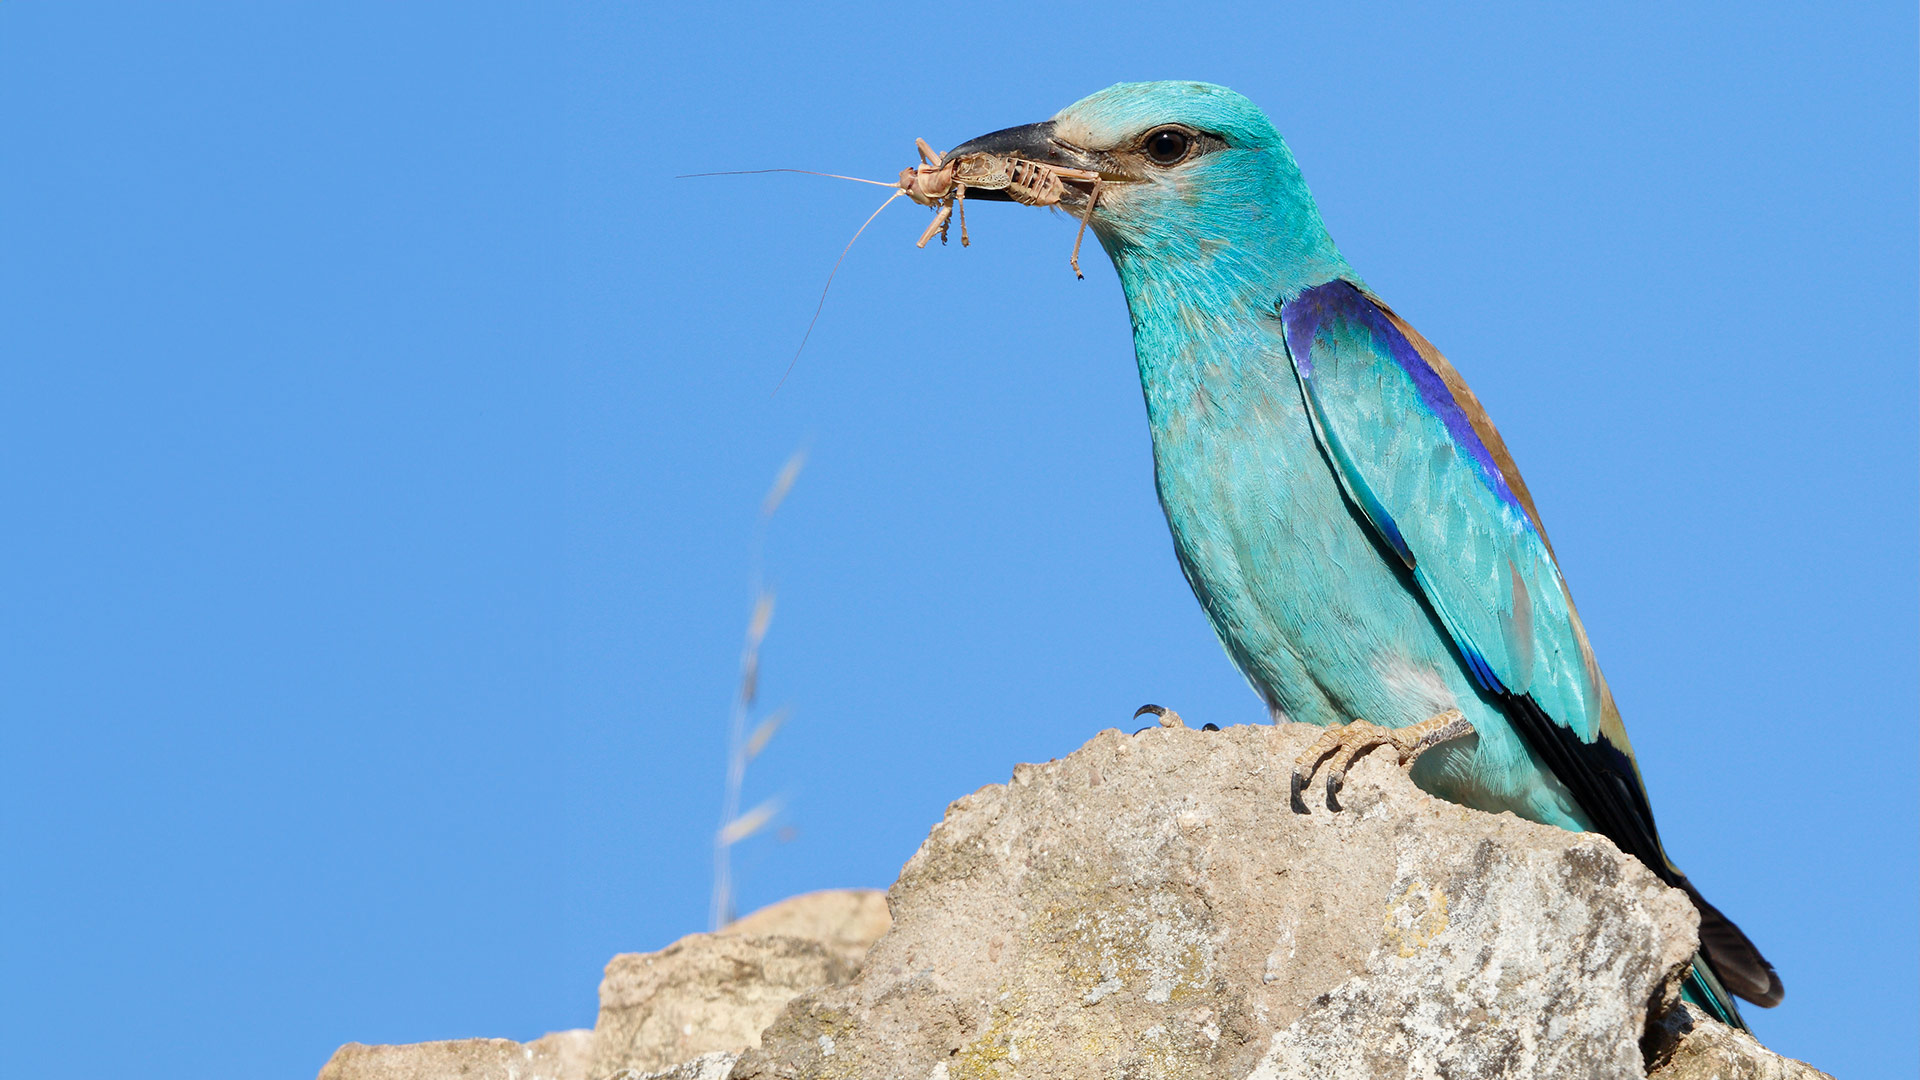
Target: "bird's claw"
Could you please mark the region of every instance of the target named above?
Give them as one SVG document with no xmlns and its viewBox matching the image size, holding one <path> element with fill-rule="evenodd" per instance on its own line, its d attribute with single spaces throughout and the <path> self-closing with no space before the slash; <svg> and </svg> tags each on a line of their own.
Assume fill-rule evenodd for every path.
<svg viewBox="0 0 1920 1080">
<path fill-rule="evenodd" d="M 1290 804 L 1295 813 L 1309 813 L 1302 797 L 1320 763 L 1331 756 L 1326 778 L 1326 801 L 1329 810 L 1337 812 L 1341 809 L 1336 796 L 1343 786 L 1347 771 L 1358 757 L 1376 746 L 1388 745 L 1395 747 L 1400 765 L 1405 765 L 1431 746 L 1473 733 L 1472 725 L 1458 709 L 1451 709 L 1405 728 L 1385 728 L 1362 719 L 1328 728 L 1310 748 L 1296 759 L 1292 773 Z"/>
<path fill-rule="evenodd" d="M 1137 709 L 1133 716 L 1136 719 L 1144 715 L 1151 715 L 1155 717 L 1160 727 L 1171 728 L 1182 728 L 1186 726 L 1179 714 L 1174 710 L 1153 704 L 1146 704 Z"/>
<path fill-rule="evenodd" d="M 1140 707 L 1132 716 L 1136 719 L 1144 715 L 1153 715 L 1157 721 L 1157 726 L 1165 728 L 1185 728 L 1186 724 L 1179 714 L 1174 710 L 1153 704 L 1148 704 Z M 1207 723 L 1199 730 L 1211 732 L 1220 730 L 1217 724 Z M 1136 729 L 1136 734 L 1149 728 Z"/>
</svg>

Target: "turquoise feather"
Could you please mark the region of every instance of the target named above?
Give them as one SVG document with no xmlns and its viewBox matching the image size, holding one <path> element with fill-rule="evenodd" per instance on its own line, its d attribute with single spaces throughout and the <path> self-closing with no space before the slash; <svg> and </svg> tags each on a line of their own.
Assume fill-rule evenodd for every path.
<svg viewBox="0 0 1920 1080">
<path fill-rule="evenodd" d="M 1662 850 L 1627 736 L 1523 480 L 1485 413 L 1445 358 L 1367 290 L 1331 240 L 1290 152 L 1267 118 L 1240 94 L 1205 83 L 1121 83 L 1072 105 L 1045 124 L 993 134 L 953 151 L 985 150 L 1097 169 L 1106 179 L 1090 220 L 1125 289 L 1152 439 L 1156 482 L 1181 567 L 1229 655 L 1277 718 L 1330 726 L 1360 718 L 1399 728 L 1456 707 L 1473 723 L 1477 736 L 1437 747 L 1416 762 L 1415 782 L 1440 797 L 1573 830 L 1599 830 L 1693 897 L 1702 914 L 1702 962 L 1688 993 L 1736 1024 L 1739 1017 L 1725 989 L 1766 1005 L 1780 1000 L 1780 980 L 1740 931 L 1703 900 Z M 1170 128 L 1191 137 L 1194 149 L 1174 163 L 1149 157 L 1147 136 Z"/>
</svg>

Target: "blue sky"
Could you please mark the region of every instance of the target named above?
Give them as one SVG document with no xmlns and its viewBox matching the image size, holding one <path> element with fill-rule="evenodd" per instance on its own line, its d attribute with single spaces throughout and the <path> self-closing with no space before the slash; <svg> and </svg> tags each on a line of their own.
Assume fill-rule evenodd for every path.
<svg viewBox="0 0 1920 1080">
<path fill-rule="evenodd" d="M 1078 745 L 1150 700 L 1223 725 L 1261 718 L 1180 578 L 1156 502 L 1123 302 L 1102 256 L 1079 283 L 1066 268 L 1071 222 L 1013 206 L 976 207 L 971 248 L 913 249 L 926 212 L 895 205 L 849 255 L 805 355 L 773 396 L 834 256 L 884 192 L 805 176 L 672 179 L 683 171 L 789 166 L 891 178 L 922 135 L 938 147 L 1050 113 L 1111 81 L 1179 76 L 1228 83 L 1263 104 L 1289 139 L 1346 255 L 1473 382 L 1526 472 L 1628 722 L 1672 854 L 1780 967 L 1787 1003 L 1750 1017 L 1766 1042 L 1844 1077 L 1913 1076 L 1916 1060 L 1916 455 L 1916 25 L 1911 4 L 1507 6 L 1192 4 L 1172 9 L 769 5 L 673 12 L 658 5 L 0 5 L 0 482 L 9 511 L 0 736 L 12 778 L 0 796 L 0 1029 L 22 1076 L 108 1059 L 149 1076 L 310 1076 L 339 1042 L 512 1035 L 590 1024 L 604 960 L 702 928 L 758 499 L 795 446 L 812 457 L 767 538 L 766 569 L 781 598 L 763 656 L 764 701 L 795 712 L 749 775 L 746 798 L 785 797 L 783 824 L 738 853 L 744 906 L 819 887 L 886 885 L 951 799 Z"/>
</svg>

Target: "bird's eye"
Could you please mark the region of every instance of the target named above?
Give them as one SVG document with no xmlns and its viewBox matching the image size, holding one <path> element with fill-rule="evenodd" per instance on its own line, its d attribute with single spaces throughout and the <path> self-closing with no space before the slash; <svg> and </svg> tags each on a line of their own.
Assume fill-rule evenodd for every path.
<svg viewBox="0 0 1920 1080">
<path fill-rule="evenodd" d="M 1148 133 L 1142 147 L 1147 157 L 1156 164 L 1166 166 L 1177 164 L 1187 156 L 1192 144 L 1192 137 L 1186 132 L 1176 128 L 1165 128 Z"/>
</svg>

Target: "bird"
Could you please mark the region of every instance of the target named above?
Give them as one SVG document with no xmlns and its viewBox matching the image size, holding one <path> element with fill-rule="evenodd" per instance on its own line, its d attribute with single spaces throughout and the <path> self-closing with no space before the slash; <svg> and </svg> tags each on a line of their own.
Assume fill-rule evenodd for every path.
<svg viewBox="0 0 1920 1080">
<path fill-rule="evenodd" d="M 1331 809 L 1347 762 L 1372 746 L 1393 745 L 1422 789 L 1450 801 L 1570 830 L 1600 832 L 1690 898 L 1700 914 L 1700 947 L 1681 988 L 1684 996 L 1726 1023 L 1745 1028 L 1733 996 L 1769 1008 L 1784 997 L 1780 976 L 1742 931 L 1702 896 L 1664 851 L 1632 747 L 1525 481 L 1479 400 L 1443 355 L 1369 288 L 1335 245 L 1289 147 L 1260 107 L 1233 90 L 1200 81 L 1120 82 L 1072 104 L 1047 121 L 998 130 L 955 147 L 944 160 L 1024 162 L 1067 178 L 1056 201 L 1099 238 L 1124 290 L 1151 437 L 1155 483 L 1180 567 L 1224 648 L 1277 721 L 1300 721 L 1327 729 L 1294 770 L 1295 811 L 1320 759 L 1328 757 L 1327 802 Z M 974 189 L 967 198 L 1025 202 L 1016 191 Z"/>
</svg>

